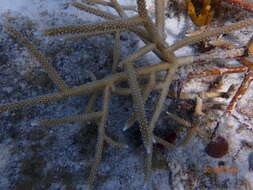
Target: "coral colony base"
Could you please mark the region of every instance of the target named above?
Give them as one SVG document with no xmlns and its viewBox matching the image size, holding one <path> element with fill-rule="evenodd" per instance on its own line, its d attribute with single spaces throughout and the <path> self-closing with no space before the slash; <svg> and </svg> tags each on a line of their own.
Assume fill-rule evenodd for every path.
<svg viewBox="0 0 253 190">
<path fill-rule="evenodd" d="M 204 61 L 207 62 L 219 58 L 241 57 L 240 61 L 242 66 L 237 67 L 213 70 L 207 70 L 201 73 L 192 73 L 188 75 L 189 78 L 213 75 L 222 75 L 232 73 L 245 73 L 244 79 L 240 87 L 236 92 L 224 113 L 224 117 L 229 117 L 235 107 L 237 102 L 246 92 L 253 78 L 252 45 L 250 42 L 246 48 L 235 48 L 222 51 L 217 51 L 189 56 L 176 56 L 174 52 L 180 48 L 206 40 L 211 37 L 237 30 L 249 26 L 253 24 L 253 19 L 244 20 L 230 25 L 217 28 L 213 28 L 208 31 L 191 36 L 170 45 L 166 43 L 165 28 L 165 0 L 155 0 L 155 20 L 153 21 L 149 15 L 145 0 L 137 0 L 137 6 L 122 6 L 115 0 L 106 1 L 102 0 L 84 0 L 83 4 L 78 2 L 72 3 L 72 6 L 89 13 L 103 18 L 108 20 L 104 22 L 91 24 L 66 26 L 45 30 L 44 34 L 48 36 L 67 35 L 66 40 L 72 40 L 111 33 L 115 36 L 113 56 L 113 61 L 111 65 L 111 73 L 101 80 L 97 80 L 94 74 L 90 73 L 93 77 L 93 81 L 77 87 L 70 87 L 64 81 L 43 55 L 34 47 L 32 43 L 13 27 L 9 25 L 4 25 L 5 31 L 20 41 L 29 51 L 32 55 L 42 66 L 59 90 L 58 92 L 7 104 L 0 106 L 0 112 L 36 105 L 80 95 L 91 94 L 85 113 L 69 117 L 40 121 L 33 121 L 31 125 L 36 126 L 53 125 L 70 122 L 95 120 L 98 124 L 96 149 L 94 159 L 91 163 L 91 169 L 90 174 L 87 180 L 88 185 L 92 185 L 95 179 L 98 166 L 101 160 L 105 142 L 111 145 L 123 148 L 128 146 L 119 143 L 110 138 L 106 131 L 111 96 L 119 94 L 127 95 L 131 94 L 134 110 L 131 117 L 127 120 L 123 130 L 124 131 L 131 127 L 137 120 L 145 149 L 144 180 L 146 185 L 150 179 L 154 144 L 160 144 L 170 149 L 175 149 L 188 143 L 194 132 L 208 140 L 209 136 L 198 128 L 198 120 L 203 117 L 202 106 L 202 98 L 208 98 L 230 96 L 234 90 L 229 90 L 225 93 L 206 92 L 196 98 L 195 112 L 193 122 L 190 123 L 179 117 L 173 114 L 168 112 L 167 115 L 188 128 L 188 133 L 184 141 L 177 146 L 172 144 L 153 133 L 160 115 L 163 110 L 163 106 L 168 95 L 169 89 L 177 71 L 182 66 Z M 127 31 L 135 33 L 145 44 L 144 46 L 127 57 L 121 57 L 120 46 L 120 33 Z M 134 63 L 149 52 L 153 52 L 160 60 L 160 63 L 138 67 Z M 147 116 L 145 109 L 146 102 L 152 91 L 159 91 L 159 96 L 151 117 Z M 213 14 L 205 10 L 201 18 L 196 16 L 195 11 L 187 11 L 198 21 L 199 25 L 210 22 Z M 111 7 L 119 14 L 117 15 L 100 10 L 84 3 L 92 3 Z M 102 107 L 100 111 L 94 111 L 94 105 L 99 98 L 99 92 L 103 92 Z M 129 88 L 121 88 L 118 84 L 123 81 L 128 81 Z M 128 9 L 137 13 L 133 16 L 127 16 Z M 162 77 L 158 73 L 165 70 L 166 75 Z M 139 82 L 141 78 L 145 84 Z M 211 153 L 217 155 L 225 153 Z M 207 19 L 203 22 L 203 17 Z M 206 0 L 207 6 L 210 6 Z M 225 146 L 224 150 L 227 151 Z"/>
</svg>

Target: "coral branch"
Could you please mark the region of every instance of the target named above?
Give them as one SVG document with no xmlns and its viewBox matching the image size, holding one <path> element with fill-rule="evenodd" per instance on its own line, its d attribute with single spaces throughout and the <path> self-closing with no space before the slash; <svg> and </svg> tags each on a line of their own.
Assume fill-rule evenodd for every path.
<svg viewBox="0 0 253 190">
<path fill-rule="evenodd" d="M 155 6 L 156 22 L 156 26 L 158 30 L 158 31 L 163 38 L 164 40 L 165 38 L 165 13 L 164 15 L 165 7 L 165 0 L 155 0 Z"/>
<path fill-rule="evenodd" d="M 164 103 L 165 100 L 167 96 L 169 89 L 170 85 L 172 82 L 174 76 L 178 67 L 177 65 L 173 65 L 168 72 L 166 76 L 165 81 L 158 100 L 156 105 L 155 110 L 152 116 L 152 118 L 150 122 L 150 127 L 149 127 L 152 132 L 155 127 L 156 122 L 158 119 L 162 110 Z"/>
<path fill-rule="evenodd" d="M 33 56 L 41 65 L 45 71 L 46 71 L 50 78 L 60 90 L 65 91 L 69 89 L 68 87 L 63 80 L 58 74 L 56 70 L 52 67 L 43 55 L 34 47 L 33 47 L 32 43 L 29 42 L 22 34 L 17 31 L 12 27 L 8 25 L 5 25 L 5 28 L 7 31 L 9 33 L 20 41 L 30 52 Z"/>
<path fill-rule="evenodd" d="M 102 157 L 103 147 L 104 147 L 105 133 L 105 129 L 108 116 L 108 112 L 110 97 L 110 88 L 108 85 L 106 88 L 105 86 L 103 101 L 102 116 L 99 127 L 98 128 L 98 134 L 96 147 L 95 160 L 92 165 L 91 171 L 89 176 L 88 179 L 88 184 L 91 185 L 93 184 L 97 169 Z"/>
<path fill-rule="evenodd" d="M 111 6 L 111 2 L 107 2 L 102 0 L 81 0 L 84 2 L 94 3 L 103 5 L 107 6 Z"/>
<path fill-rule="evenodd" d="M 57 119 L 48 120 L 35 122 L 34 125 L 38 126 L 47 125 L 55 125 L 59 124 L 72 122 L 77 121 L 84 121 L 98 119 L 102 116 L 102 112 L 95 112 L 91 113 L 85 114 L 73 116 L 72 117 L 68 117 Z"/>
<path fill-rule="evenodd" d="M 127 79 L 128 75 L 124 72 L 120 73 L 118 73 L 111 76 L 109 76 L 101 80 L 96 81 L 74 88 L 71 89 L 65 92 L 52 93 L 52 94 L 41 96 L 42 97 L 33 98 L 26 100 L 12 103 L 0 106 L 0 112 L 3 112 L 9 110 L 25 107 L 31 106 L 33 105 L 45 103 L 58 100 L 61 99 L 67 98 L 73 96 L 83 95 L 95 90 L 96 89 L 100 89 L 111 83 L 111 84 L 117 81 L 118 82 Z M 159 64 L 150 66 L 146 66 L 142 68 L 138 69 L 136 69 L 136 74 L 139 75 L 145 75 L 150 73 L 157 72 L 163 70 L 165 70 L 171 67 L 171 65 L 163 63 Z"/>
<path fill-rule="evenodd" d="M 191 78 L 197 77 L 200 77 L 216 75 L 221 75 L 233 73 L 243 73 L 248 70 L 247 69 L 247 68 L 241 66 L 239 67 L 223 68 L 212 70 L 206 70 L 202 72 L 198 73 L 190 73 L 188 76 L 189 80 Z"/>
<path fill-rule="evenodd" d="M 139 85 L 137 81 L 137 76 L 135 72 L 135 70 L 131 62 L 135 61 L 138 58 L 151 51 L 156 47 L 153 43 L 142 48 L 131 56 L 122 62 L 122 65 L 124 65 L 125 69 L 128 74 L 128 79 L 130 88 L 132 92 L 132 94 L 134 105 L 134 110 L 140 124 L 140 128 L 142 135 L 144 145 L 148 153 L 150 153 L 150 149 L 152 141 L 152 136 L 148 127 L 148 122 L 145 111 L 144 103 Z"/>
<path fill-rule="evenodd" d="M 120 33 L 118 30 L 115 34 L 114 46 L 113 57 L 112 69 L 112 73 L 115 73 L 120 59 L 120 53 L 121 55 L 120 46 Z"/>
<path fill-rule="evenodd" d="M 247 76 L 244 77 L 244 78 L 243 82 L 242 82 L 240 87 L 232 99 L 228 107 L 227 108 L 227 113 L 230 114 L 231 114 L 235 107 L 237 103 L 243 96 L 246 92 L 250 85 L 250 84 L 253 80 L 253 72 L 250 73 L 245 75 Z"/>
<path fill-rule="evenodd" d="M 66 37 L 65 36 L 64 40 L 76 40 L 81 39 L 88 38 L 101 35 L 109 34 L 117 32 L 121 32 L 125 30 L 128 30 L 126 29 L 121 29 L 123 30 L 115 29 L 113 30 L 102 31 L 96 32 L 91 32 L 77 35 Z"/>
<path fill-rule="evenodd" d="M 216 36 L 222 34 L 227 33 L 231 31 L 240 29 L 241 28 L 249 26 L 253 24 L 253 19 L 248 19 L 248 20 L 230 25 L 215 29 L 213 29 L 210 31 L 204 32 L 198 35 L 197 35 L 190 37 L 189 37 L 174 44 L 167 49 L 169 51 L 174 51 L 178 49 L 183 47 L 184 46 L 193 44 L 207 39 L 213 36 Z"/>
<path fill-rule="evenodd" d="M 153 89 L 154 89 L 155 85 L 155 74 L 152 73 L 150 76 L 150 79 L 145 90 L 143 94 L 143 102 L 145 103 L 148 98 L 148 97 Z M 123 127 L 123 131 L 124 131 L 131 127 L 135 123 L 136 119 L 136 114 L 132 114 L 130 118 L 127 121 L 124 128 Z"/>
<path fill-rule="evenodd" d="M 131 18 L 116 20 L 95 24 L 91 24 L 80 26 L 68 26 L 50 29 L 44 31 L 44 34 L 50 36 L 68 34 L 83 33 L 87 32 L 98 31 L 118 30 L 128 28 L 134 25 L 140 25 L 144 23 L 144 20 L 139 17 L 131 17 Z"/>
<path fill-rule="evenodd" d="M 141 18 L 146 19 L 148 18 L 148 12 L 146 8 L 146 4 L 145 0 L 137 0 L 137 7 L 138 13 Z"/>
<path fill-rule="evenodd" d="M 72 3 L 72 7 L 73 6 L 81 10 L 95 15 L 103 18 L 110 19 L 117 19 L 118 17 L 112 14 L 96 9 L 85 5 L 77 2 L 73 2 L 75 3 Z"/>
</svg>

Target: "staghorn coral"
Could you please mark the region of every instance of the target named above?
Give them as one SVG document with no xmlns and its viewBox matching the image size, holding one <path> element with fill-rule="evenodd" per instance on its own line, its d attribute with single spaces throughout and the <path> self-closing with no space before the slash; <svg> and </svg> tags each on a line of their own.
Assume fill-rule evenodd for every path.
<svg viewBox="0 0 253 190">
<path fill-rule="evenodd" d="M 105 135 L 104 129 L 106 124 L 109 106 L 110 92 L 117 94 L 118 87 L 115 85 L 121 81 L 128 80 L 130 89 L 126 92 L 131 94 L 133 100 L 134 110 L 133 117 L 128 120 L 137 120 L 140 124 L 140 129 L 142 136 L 144 146 L 146 150 L 145 163 L 145 182 L 147 183 L 150 177 L 152 160 L 153 143 L 160 143 L 170 148 L 174 146 L 153 134 L 158 119 L 163 110 L 162 108 L 177 70 L 181 66 L 204 60 L 205 62 L 222 56 L 216 52 L 209 54 L 177 57 L 174 53 L 179 48 L 205 40 L 213 36 L 239 29 L 253 24 L 253 20 L 251 19 L 220 28 L 214 29 L 208 32 L 184 39 L 172 45 L 165 43 L 164 22 L 164 5 L 156 1 L 156 19 L 155 24 L 151 19 L 146 8 L 146 2 L 143 0 L 137 0 L 137 16 L 128 17 L 125 11 L 125 7 L 120 6 L 116 0 L 110 2 L 90 0 L 86 2 L 97 3 L 113 7 L 118 12 L 119 16 L 109 14 L 80 3 L 73 3 L 73 6 L 90 13 L 111 20 L 102 23 L 79 26 L 67 26 L 45 30 L 44 34 L 50 36 L 68 34 L 78 34 L 80 35 L 66 37 L 69 40 L 88 37 L 94 35 L 101 35 L 107 33 L 115 33 L 115 44 L 113 61 L 112 66 L 112 73 L 103 79 L 94 81 L 74 88 L 62 87 L 64 83 L 58 85 L 61 91 L 56 93 L 0 106 L 1 112 L 13 109 L 25 107 L 57 100 L 84 94 L 91 93 L 95 96 L 97 90 L 104 90 L 104 95 L 102 111 L 97 112 L 88 111 L 82 115 L 45 121 L 32 122 L 35 125 L 47 125 L 82 120 L 96 119 L 100 124 L 98 128 L 98 137 L 94 162 L 92 162 L 92 167 L 88 182 L 90 185 L 93 183 L 98 165 L 101 159 L 103 148 L 103 142 L 105 141 L 113 145 L 118 144 Z M 120 40 L 119 35 L 121 31 L 127 31 L 129 30 L 137 34 L 147 45 L 135 52 L 130 56 L 119 61 L 120 54 L 119 50 Z M 133 62 L 152 50 L 161 60 L 161 63 L 150 66 L 135 68 Z M 157 90 L 156 84 L 160 84 L 159 90 L 160 94 L 155 109 L 151 118 L 148 118 L 145 112 L 145 102 L 151 91 Z M 31 52 L 36 59 L 43 64 L 45 62 L 41 57 L 21 35 L 8 25 L 5 30 L 21 41 Z M 142 86 L 137 79 L 146 76 L 150 77 L 150 84 Z M 160 71 L 166 71 L 167 73 L 161 83 L 158 78 L 157 73 Z M 238 51 L 225 52 L 226 57 L 238 55 Z M 53 81 L 57 84 L 57 81 L 63 81 L 54 73 L 51 77 Z M 129 128 L 132 122 L 127 122 L 124 129 Z M 117 68 L 123 66 L 123 72 L 117 72 Z M 91 100 L 90 106 L 95 103 L 96 97 Z M 197 129 L 193 126 L 189 133 Z M 49 75 L 53 70 L 49 71 L 45 68 Z"/>
</svg>

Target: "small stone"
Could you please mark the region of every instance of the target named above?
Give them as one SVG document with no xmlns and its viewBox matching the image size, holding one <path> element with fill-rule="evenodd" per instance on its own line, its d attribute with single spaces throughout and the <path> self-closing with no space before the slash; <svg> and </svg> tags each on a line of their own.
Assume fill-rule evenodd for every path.
<svg viewBox="0 0 253 190">
<path fill-rule="evenodd" d="M 3 91 L 7 93 L 11 93 L 13 90 L 13 88 L 11 87 L 6 87 L 2 88 Z"/>
<path fill-rule="evenodd" d="M 218 136 L 215 140 L 210 142 L 205 149 L 206 153 L 210 156 L 216 158 L 220 158 L 227 154 L 228 152 L 229 146 L 227 141 L 224 137 L 220 136 Z"/>
<path fill-rule="evenodd" d="M 27 136 L 27 139 L 31 141 L 38 141 L 44 138 L 46 134 L 44 130 L 37 128 L 33 128 L 29 133 Z"/>
<path fill-rule="evenodd" d="M 0 54 L 0 64 L 2 64 L 2 65 L 7 63 L 9 59 L 8 56 L 4 54 Z"/>
<path fill-rule="evenodd" d="M 175 141 L 176 141 L 178 137 L 175 131 L 171 129 L 167 130 L 165 134 L 163 134 L 161 138 L 171 144 L 175 143 Z M 160 149 L 164 149 L 164 146 L 158 143 L 157 143 L 155 144 L 154 144 L 156 148 Z"/>
<path fill-rule="evenodd" d="M 31 126 L 34 127 L 38 126 L 38 122 L 36 121 L 31 121 Z"/>
<path fill-rule="evenodd" d="M 52 89 L 54 86 L 53 82 L 51 80 L 46 72 L 34 70 L 32 71 L 30 71 L 25 74 L 25 80 L 29 85 L 33 85 L 38 86 L 49 89 Z"/>
<path fill-rule="evenodd" d="M 223 161 L 219 161 L 218 164 L 219 167 L 224 166 L 225 166 L 225 162 Z"/>
<path fill-rule="evenodd" d="M 165 140 L 170 143 L 174 143 L 177 139 L 177 135 L 175 131 L 174 130 L 170 130 L 166 136 L 164 140 Z"/>
</svg>

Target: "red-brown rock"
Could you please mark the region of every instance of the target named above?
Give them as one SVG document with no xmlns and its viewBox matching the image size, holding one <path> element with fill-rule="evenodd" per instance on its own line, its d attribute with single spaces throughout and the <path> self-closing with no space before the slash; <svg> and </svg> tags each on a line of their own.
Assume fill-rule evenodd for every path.
<svg viewBox="0 0 253 190">
<path fill-rule="evenodd" d="M 224 137 L 220 136 L 217 136 L 215 140 L 210 142 L 205 149 L 206 153 L 210 156 L 216 158 L 220 158 L 227 154 L 228 152 L 229 146 L 227 141 Z"/>
</svg>

